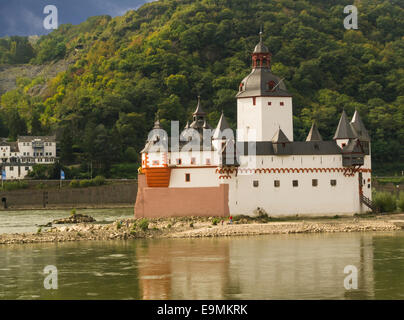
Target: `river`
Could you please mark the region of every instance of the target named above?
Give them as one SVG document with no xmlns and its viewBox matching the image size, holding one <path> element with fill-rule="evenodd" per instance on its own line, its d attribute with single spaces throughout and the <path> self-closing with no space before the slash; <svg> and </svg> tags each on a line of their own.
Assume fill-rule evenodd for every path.
<svg viewBox="0 0 404 320">
<path fill-rule="evenodd" d="M 383 233 L 353 233 L 276 235 L 249 237 L 236 237 L 200 239 L 163 239 L 141 240 L 30 244 L 0 246 L 0 299 L 404 299 L 404 232 Z M 48 265 L 56 266 L 58 273 L 58 289 L 45 290 L 43 268 Z M 358 288 L 347 290 L 344 285 L 344 269 L 348 264 L 358 269 Z"/>
</svg>

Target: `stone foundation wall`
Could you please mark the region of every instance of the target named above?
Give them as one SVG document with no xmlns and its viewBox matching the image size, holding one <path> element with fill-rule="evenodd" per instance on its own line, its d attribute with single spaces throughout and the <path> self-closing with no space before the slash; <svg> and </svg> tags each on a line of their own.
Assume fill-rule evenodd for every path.
<svg viewBox="0 0 404 320">
<path fill-rule="evenodd" d="M 81 188 L 43 189 L 26 189 L 10 191 L 4 191 L 0 192 L 0 210 L 5 210 L 4 205 L 4 201 L 9 209 L 28 209 L 61 208 L 65 207 L 70 208 L 100 207 L 119 206 L 133 206 L 136 200 L 137 188 L 137 182 L 132 181 L 127 183 L 110 184 L 96 187 Z"/>
</svg>

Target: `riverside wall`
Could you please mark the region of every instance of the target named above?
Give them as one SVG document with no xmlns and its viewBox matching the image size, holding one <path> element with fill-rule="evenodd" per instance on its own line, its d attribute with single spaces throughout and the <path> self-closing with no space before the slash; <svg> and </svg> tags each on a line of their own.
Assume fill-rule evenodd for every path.
<svg viewBox="0 0 404 320">
<path fill-rule="evenodd" d="M 10 191 L 0 191 L 0 210 L 27 209 L 75 208 L 93 208 L 134 206 L 136 200 L 137 190 L 137 180 L 129 180 L 120 182 L 111 182 L 105 185 L 82 188 L 75 188 L 67 187 L 57 188 L 59 181 L 47 183 L 45 188 L 36 188 L 30 185 L 30 188 Z"/>
</svg>

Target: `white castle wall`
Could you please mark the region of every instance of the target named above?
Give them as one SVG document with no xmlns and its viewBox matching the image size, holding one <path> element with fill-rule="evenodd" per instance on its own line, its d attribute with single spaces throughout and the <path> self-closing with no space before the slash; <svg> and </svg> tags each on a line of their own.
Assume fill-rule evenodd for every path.
<svg viewBox="0 0 404 320">
<path fill-rule="evenodd" d="M 169 187 L 174 188 L 181 188 L 204 187 L 218 187 L 220 183 L 218 178 L 219 174 L 215 173 L 216 167 L 206 168 L 178 168 L 171 170 L 171 174 Z M 186 181 L 185 176 L 186 174 L 190 174 L 190 181 L 188 182 Z"/>
<path fill-rule="evenodd" d="M 241 98 L 237 99 L 237 115 L 238 141 L 271 141 L 279 127 L 280 127 L 290 141 L 293 141 L 293 125 L 292 102 L 292 97 L 255 97 L 256 104 L 253 106 L 253 97 L 249 98 Z M 249 136 L 249 131 L 254 131 L 256 136 Z M 281 106 L 281 102 L 283 102 L 283 106 Z"/>
</svg>

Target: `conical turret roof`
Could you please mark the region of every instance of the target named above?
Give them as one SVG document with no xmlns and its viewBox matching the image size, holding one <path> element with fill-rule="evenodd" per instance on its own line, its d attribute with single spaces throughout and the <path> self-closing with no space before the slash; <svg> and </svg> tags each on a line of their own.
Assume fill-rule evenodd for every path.
<svg viewBox="0 0 404 320">
<path fill-rule="evenodd" d="M 161 125 L 159 119 L 159 117 L 158 113 L 156 113 L 154 125 L 153 129 L 161 129 Z"/>
<path fill-rule="evenodd" d="M 259 34 L 260 35 L 260 39 L 259 43 L 255 46 L 253 53 L 269 53 L 269 49 L 263 44 L 262 37 L 262 33 L 263 35 L 262 29 Z"/>
<path fill-rule="evenodd" d="M 222 132 L 226 129 L 230 128 L 230 127 L 225 116 L 224 115 L 223 110 L 221 116 L 219 120 L 216 128 L 213 135 L 213 139 L 217 139 L 221 136 L 221 132 Z"/>
<path fill-rule="evenodd" d="M 352 130 L 351 126 L 348 121 L 347 114 L 346 116 L 345 110 L 343 110 L 339 123 L 334 136 L 333 139 L 351 139 L 355 138 L 355 135 Z"/>
<path fill-rule="evenodd" d="M 279 127 L 277 131 L 273 137 L 272 140 L 273 143 L 285 143 L 290 142 L 289 140 L 283 132 L 280 127 Z"/>
<path fill-rule="evenodd" d="M 357 138 L 361 141 L 369 142 L 370 141 L 370 137 L 362 121 L 358 111 L 356 109 L 355 112 L 350 124 L 352 129 L 353 129 L 353 132 Z"/>
<path fill-rule="evenodd" d="M 306 141 L 322 141 L 322 138 L 318 130 L 317 126 L 315 122 L 313 122 L 310 130 L 308 135 L 306 139 Z"/>
<path fill-rule="evenodd" d="M 197 104 L 196 109 L 193 114 L 194 115 L 204 115 L 206 114 L 203 110 L 201 106 L 200 100 L 200 96 L 198 96 L 198 100 Z"/>
</svg>

